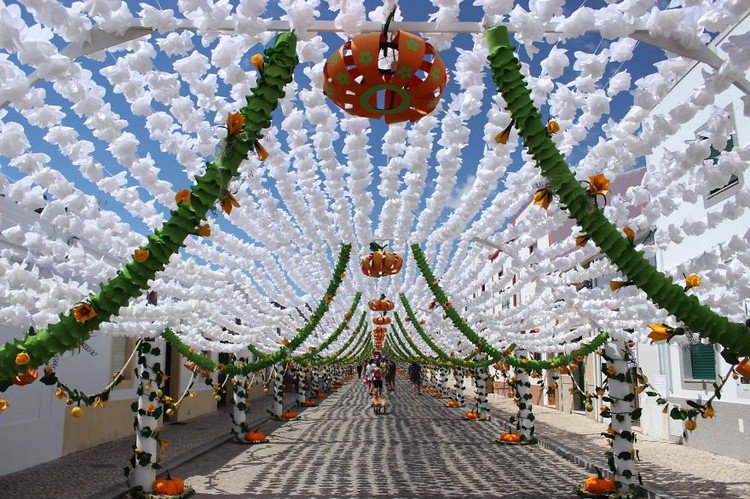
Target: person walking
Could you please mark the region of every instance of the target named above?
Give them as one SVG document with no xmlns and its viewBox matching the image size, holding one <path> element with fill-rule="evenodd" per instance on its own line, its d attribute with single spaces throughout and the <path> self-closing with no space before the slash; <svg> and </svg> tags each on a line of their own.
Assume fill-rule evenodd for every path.
<svg viewBox="0 0 750 499">
<path fill-rule="evenodd" d="M 412 363 L 409 368 L 409 372 L 410 378 L 415 388 L 415 393 L 420 396 L 421 393 L 421 388 L 422 380 L 421 369 L 421 365 L 417 363 Z"/>
<path fill-rule="evenodd" d="M 374 361 L 372 372 L 372 387 L 371 392 L 377 399 L 382 398 L 383 380 L 384 374 L 381 365 Z"/>
<path fill-rule="evenodd" d="M 365 375 L 364 382 L 368 389 L 369 394 L 372 395 L 373 390 L 372 381 L 372 375 L 374 367 L 374 360 L 368 360 L 365 369 Z"/>
<path fill-rule="evenodd" d="M 357 366 L 357 372 L 358 378 L 361 378 L 363 369 L 363 367 L 362 363 L 359 363 Z"/>
<path fill-rule="evenodd" d="M 395 391 L 395 385 L 396 371 L 397 367 L 395 362 L 393 359 L 389 358 L 386 363 L 386 385 L 389 391 Z"/>
</svg>

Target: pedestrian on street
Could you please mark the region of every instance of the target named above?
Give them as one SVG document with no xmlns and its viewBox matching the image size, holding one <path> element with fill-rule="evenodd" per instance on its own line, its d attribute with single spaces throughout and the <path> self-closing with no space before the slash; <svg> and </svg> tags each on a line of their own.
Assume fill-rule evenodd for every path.
<svg viewBox="0 0 750 499">
<path fill-rule="evenodd" d="M 383 382 L 384 374 L 381 364 L 374 362 L 372 372 L 372 385 L 371 392 L 377 399 L 382 397 Z"/>
<path fill-rule="evenodd" d="M 395 391 L 395 386 L 396 370 L 397 366 L 394 360 L 389 358 L 386 363 L 386 384 L 389 391 Z"/>
<path fill-rule="evenodd" d="M 357 366 L 357 372 L 358 378 L 361 378 L 362 373 L 363 369 L 363 367 L 362 363 L 359 363 Z"/>
<path fill-rule="evenodd" d="M 421 369 L 421 365 L 417 363 L 412 363 L 409 368 L 409 372 L 410 378 L 415 388 L 415 393 L 420 396 L 421 393 L 421 386 L 422 382 Z"/>
<path fill-rule="evenodd" d="M 372 383 L 372 375 L 374 367 L 374 360 L 370 359 L 367 363 L 365 369 L 365 373 L 364 382 L 368 389 L 369 394 L 372 395 L 373 390 Z"/>
</svg>

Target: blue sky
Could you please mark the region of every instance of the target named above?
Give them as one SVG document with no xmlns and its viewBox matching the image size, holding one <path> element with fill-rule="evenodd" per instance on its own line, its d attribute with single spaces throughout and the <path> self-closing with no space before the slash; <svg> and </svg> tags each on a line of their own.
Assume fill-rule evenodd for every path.
<svg viewBox="0 0 750 499">
<path fill-rule="evenodd" d="M 157 144 L 149 139 L 142 117 L 133 116 L 123 96 L 112 93 L 108 81 L 98 73 L 104 64 L 90 60 L 82 60 L 82 64 L 93 72 L 95 80 L 109 90 L 107 97 L 114 110 L 130 123 L 126 129 L 135 134 L 141 143 L 138 153 L 141 157 L 150 154 L 161 168 L 162 178 L 171 182 L 176 189 L 190 186 L 187 177 L 171 156 L 160 152 Z M 116 212 L 137 231 L 148 232 L 144 224 L 130 216 L 118 202 L 100 191 L 91 183 L 80 175 L 76 167 L 55 149 L 41 139 L 45 133 L 26 125 L 24 120 L 11 110 L 4 121 L 17 120 L 24 124 L 34 152 L 44 152 L 52 157 L 53 165 L 85 192 L 95 195 L 99 198 L 102 207 Z M 486 120 L 484 111 L 469 122 L 471 133 L 470 141 L 463 153 L 463 165 L 458 174 L 458 180 L 454 198 L 458 197 L 468 181 L 472 179 L 484 147 L 483 128 Z M 636 48 L 634 58 L 621 66 L 632 74 L 632 82 L 655 71 L 653 64 L 664 58 L 664 51 L 641 43 Z M 69 110 L 69 115 L 62 124 L 75 128 L 83 139 L 91 140 L 97 147 L 95 156 L 112 175 L 123 170 L 106 151 L 106 145 L 95 138 Z M 456 35 L 453 47 L 440 53 L 448 68 L 452 79 L 444 95 L 449 95 L 458 91 L 453 72 L 457 56 L 456 48 L 470 49 L 472 44 L 470 35 Z M 559 45 L 567 50 L 570 57 L 574 51 L 598 52 L 609 46 L 610 40 L 604 40 L 598 35 L 590 34 Z M 405 20 L 425 21 L 434 8 L 427 0 L 401 0 Z M 370 140 L 372 163 L 376 167 L 385 163 L 380 154 L 380 140 L 387 126 L 381 121 L 372 121 L 373 133 Z M 632 96 L 626 91 L 615 97 L 611 105 L 611 116 L 615 121 L 625 114 L 632 103 Z M 482 11 L 468 0 L 461 4 L 460 21 L 479 21 L 482 16 Z M 589 146 L 595 143 L 600 132 L 596 126 L 590 135 L 570 156 L 572 163 L 581 158 Z M 531 61 L 524 50 L 519 51 L 522 62 L 530 63 L 532 75 L 541 73 L 539 64 L 548 50 L 542 46 L 542 51 Z M 42 85 L 47 91 L 47 103 L 59 105 L 68 111 L 70 105 L 56 94 L 49 85 Z M 435 177 L 436 147 L 430 160 L 430 175 L 421 208 L 432 191 L 432 181 Z M 156 68 L 171 71 L 173 61 L 160 51 L 155 63 Z M 21 175 L 8 165 L 7 159 L 1 158 L 0 171 L 14 180 Z M 483 109 L 488 109 L 491 104 L 489 100 L 495 89 L 487 71 L 485 81 L 487 88 Z M 375 200 L 374 216 L 377 217 L 383 202 L 377 191 L 377 181 L 370 186 Z M 343 42 L 338 36 L 326 34 L 324 40 L 332 51 Z M 267 14 L 277 18 L 284 14 L 276 2 L 271 0 Z M 610 76 L 618 69 L 619 63 L 609 64 L 605 77 L 598 83 L 605 86 Z M 308 85 L 301 64 L 294 76 L 302 88 Z M 148 0 L 151 5 L 174 9 L 176 2 Z M 320 6 L 321 19 L 332 19 L 336 14 L 327 10 L 327 3 Z M 603 0 L 586 1 L 586 7 L 597 8 L 607 5 Z M 570 67 L 560 80 L 567 83 L 576 76 Z M 566 4 L 565 12 L 569 13 L 582 4 L 577 1 Z M 206 48 L 196 39 L 196 47 L 208 56 L 212 45 Z M 382 2 L 366 0 L 369 11 L 379 6 Z M 521 165 L 520 152 L 515 153 L 513 170 Z M 453 209 L 447 205 L 438 223 L 442 222 Z M 249 57 L 261 48 L 257 47 L 247 54 L 244 62 L 249 68 Z M 132 12 L 138 12 L 137 2 L 130 2 Z M 237 232 L 232 225 L 222 224 L 225 229 Z M 112 55 L 107 55 L 106 65 L 113 63 Z M 27 21 L 31 22 L 31 16 L 24 10 Z M 273 189 L 272 178 L 265 181 Z M 343 145 L 343 137 L 338 144 L 339 150 Z M 62 40 L 56 39 L 56 44 L 63 45 Z M 519 2 L 525 8 L 528 2 Z M 188 93 L 185 85 L 183 95 Z M 236 234 L 245 239 L 245 234 Z M 32 70 L 25 67 L 27 74 Z"/>
</svg>

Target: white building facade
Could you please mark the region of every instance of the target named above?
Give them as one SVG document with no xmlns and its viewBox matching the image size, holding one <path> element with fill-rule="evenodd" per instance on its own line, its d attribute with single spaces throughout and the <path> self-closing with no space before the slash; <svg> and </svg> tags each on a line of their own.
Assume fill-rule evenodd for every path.
<svg viewBox="0 0 750 499">
<path fill-rule="evenodd" d="M 682 422 L 670 419 L 652 399 L 641 393 L 640 405 L 643 409 L 641 430 L 647 434 L 668 439 L 750 463 L 750 384 L 747 380 L 730 378 L 721 395 L 721 400 L 712 402 L 717 415 L 712 419 L 699 419 L 697 429 L 689 434 L 684 432 Z M 720 347 L 700 344 L 685 348 L 669 344 L 648 345 L 640 344 L 637 351 L 639 363 L 652 385 L 672 403 L 684 405 L 686 400 L 708 399 L 714 392 L 713 384 L 726 374 L 730 367 L 720 356 Z M 680 243 L 672 243 L 657 255 L 657 267 L 663 271 L 673 271 L 685 262 L 706 253 L 718 253 L 718 249 L 733 237 L 747 238 L 750 227 L 750 213 L 746 213 L 737 219 L 726 219 L 698 236 L 687 237 Z M 750 181 L 744 172 L 736 172 L 727 176 L 725 185 L 712 186 L 708 195 L 700 195 L 694 204 L 680 199 L 678 209 L 670 215 L 659 220 L 656 225 L 656 231 L 667 231 L 671 224 L 679 226 L 686 221 L 706 221 L 709 214 L 720 214 L 725 206 L 740 190 L 747 189 Z M 725 110 L 733 124 L 733 131 L 727 138 L 727 149 L 750 146 L 750 118 L 743 113 L 742 92 L 733 86 L 716 96 L 714 106 Z M 649 169 L 659 166 L 667 151 L 684 151 L 687 142 L 700 136 L 710 117 L 709 110 L 704 110 L 680 127 L 679 131 L 657 147 L 653 154 L 647 158 Z M 682 103 L 702 82 L 701 72 L 708 69 L 701 64 L 697 64 L 682 77 L 660 103 L 652 109 L 651 116 L 664 115 Z M 727 37 L 747 33 L 750 29 L 750 13 L 738 25 L 715 40 L 715 45 Z M 739 304 L 748 313 L 750 303 Z M 709 161 L 719 152 L 712 149 Z"/>
</svg>

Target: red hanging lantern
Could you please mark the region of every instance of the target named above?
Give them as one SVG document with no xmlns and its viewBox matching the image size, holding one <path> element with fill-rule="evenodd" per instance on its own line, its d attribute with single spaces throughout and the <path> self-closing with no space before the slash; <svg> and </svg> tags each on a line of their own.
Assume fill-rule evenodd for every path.
<svg viewBox="0 0 750 499">
<path fill-rule="evenodd" d="M 361 34 L 348 41 L 329 57 L 324 67 L 324 93 L 342 109 L 352 115 L 378 119 L 384 116 L 387 124 L 407 121 L 415 122 L 433 111 L 439 101 L 447 83 L 447 75 L 445 65 L 431 45 L 421 38 L 411 33 L 400 31 L 390 38 L 387 32 Z"/>
</svg>

